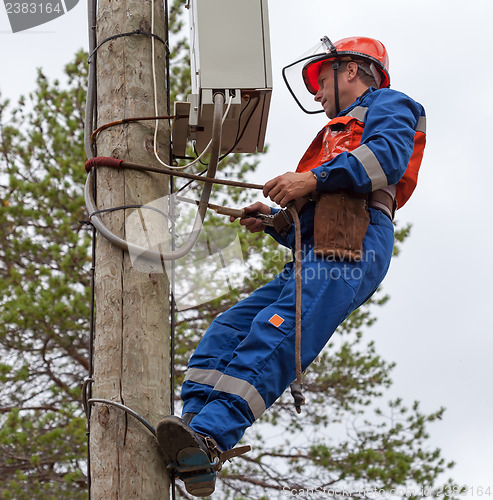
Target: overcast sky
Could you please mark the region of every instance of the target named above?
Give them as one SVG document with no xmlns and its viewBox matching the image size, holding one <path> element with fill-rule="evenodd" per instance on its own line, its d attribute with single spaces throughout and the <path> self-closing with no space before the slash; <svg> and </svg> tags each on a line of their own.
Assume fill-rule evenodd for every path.
<svg viewBox="0 0 493 500">
<path fill-rule="evenodd" d="M 378 312 L 379 320 L 366 335 L 376 341 L 378 352 L 387 360 L 397 362 L 391 396 L 402 396 L 410 405 L 415 400 L 421 401 L 423 411 L 432 412 L 444 405 L 447 409 L 444 419 L 431 427 L 431 445 L 440 447 L 446 459 L 457 461 L 453 478 L 474 487 L 493 488 L 493 415 L 492 377 L 493 330 L 488 311 L 492 308 L 491 221 L 490 201 L 493 173 L 490 143 L 493 106 L 489 91 L 493 80 L 493 70 L 491 61 L 493 4 L 490 0 L 400 0 L 349 0 L 342 2 L 327 0 L 269 0 L 274 89 L 266 140 L 270 145 L 254 181 L 263 182 L 287 170 L 293 169 L 312 138 L 325 122 L 324 117 L 304 115 L 285 90 L 280 69 L 309 49 L 325 34 L 334 40 L 353 35 L 371 36 L 382 40 L 389 52 L 392 87 L 406 93 L 423 104 L 427 112 L 427 146 L 417 189 L 411 200 L 396 216 L 399 224 L 412 223 L 413 229 L 400 257 L 394 260 L 383 289 L 391 295 L 391 301 Z M 0 6 L 0 90 L 3 97 L 15 98 L 33 89 L 36 67 L 41 66 L 50 78 L 60 77 L 63 67 L 79 48 L 87 49 L 86 5 L 82 2 L 64 16 L 38 28 L 12 35 L 4 6 Z"/>
</svg>

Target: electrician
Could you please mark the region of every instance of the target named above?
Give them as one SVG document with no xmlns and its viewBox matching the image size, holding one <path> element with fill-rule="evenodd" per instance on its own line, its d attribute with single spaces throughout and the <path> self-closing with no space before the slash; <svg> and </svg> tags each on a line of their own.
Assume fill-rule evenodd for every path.
<svg viewBox="0 0 493 500">
<path fill-rule="evenodd" d="M 304 86 L 331 121 L 317 134 L 296 168 L 265 183 L 263 194 L 282 208 L 309 195 L 300 211 L 302 250 L 302 321 L 301 358 L 304 371 L 324 347 L 338 326 L 373 294 L 385 276 L 391 259 L 394 241 L 392 221 L 395 209 L 403 206 L 414 190 L 425 144 L 425 114 L 422 106 L 404 94 L 390 89 L 387 51 L 381 42 L 370 38 L 358 37 L 346 38 L 334 44 L 326 36 L 312 55 L 285 68 L 285 81 L 303 110 L 302 98 L 293 91 L 292 75 L 303 79 Z M 190 360 L 182 391 L 184 406 L 182 418 L 167 416 L 157 425 L 157 438 L 166 460 L 184 482 L 188 492 L 196 496 L 206 496 L 214 491 L 216 474 L 225 459 L 245 452 L 244 448 L 234 448 L 248 427 L 267 410 L 295 379 L 295 275 L 293 262 L 288 262 L 278 276 L 214 320 Z M 295 231 L 289 220 L 281 230 L 265 226 L 259 218 L 252 216 L 239 221 L 250 232 L 266 231 L 280 243 L 294 250 Z M 248 213 L 275 214 L 278 210 L 258 202 L 244 209 Z"/>
</svg>

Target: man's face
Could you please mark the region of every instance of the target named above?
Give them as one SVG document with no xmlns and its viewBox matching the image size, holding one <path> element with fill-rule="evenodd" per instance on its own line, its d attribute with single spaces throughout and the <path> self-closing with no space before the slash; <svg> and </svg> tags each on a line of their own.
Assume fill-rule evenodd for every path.
<svg viewBox="0 0 493 500">
<path fill-rule="evenodd" d="M 320 102 L 328 118 L 331 119 L 337 115 L 334 91 L 334 72 L 332 64 L 328 63 L 322 65 L 318 80 L 319 89 L 315 95 L 315 101 Z"/>
</svg>

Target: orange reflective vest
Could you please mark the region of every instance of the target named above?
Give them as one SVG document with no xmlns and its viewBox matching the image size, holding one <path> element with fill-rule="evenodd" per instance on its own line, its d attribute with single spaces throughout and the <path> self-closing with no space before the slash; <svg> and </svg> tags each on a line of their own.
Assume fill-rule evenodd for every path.
<svg viewBox="0 0 493 500">
<path fill-rule="evenodd" d="M 364 99 L 359 105 L 354 107 L 345 115 L 334 118 L 327 124 L 312 142 L 300 161 L 296 170 L 298 172 L 305 172 L 328 163 L 344 152 L 354 152 L 353 156 L 359 160 L 372 182 L 372 191 L 389 184 L 384 175 L 388 170 L 383 163 L 387 159 L 378 160 L 377 153 L 371 150 L 372 138 L 370 134 L 364 146 L 366 152 L 370 151 L 370 154 L 358 154 L 356 150 L 360 151 L 362 146 L 362 140 L 365 130 L 365 118 L 369 108 L 364 107 Z M 417 121 L 414 134 L 414 147 L 410 155 L 410 159 L 403 174 L 397 182 L 396 191 L 396 199 L 398 208 L 403 206 L 411 196 L 417 184 L 418 174 L 426 142 L 424 111 Z M 375 184 L 372 178 L 372 172 L 380 172 L 380 177 Z M 385 136 L 385 128 L 378 131 L 379 136 Z M 389 133 L 386 139 L 389 143 L 392 139 L 392 134 Z M 393 123 L 389 120 L 388 128 L 392 127 Z M 385 122 L 385 117 L 380 121 Z M 395 134 L 395 124 L 393 128 Z"/>
</svg>

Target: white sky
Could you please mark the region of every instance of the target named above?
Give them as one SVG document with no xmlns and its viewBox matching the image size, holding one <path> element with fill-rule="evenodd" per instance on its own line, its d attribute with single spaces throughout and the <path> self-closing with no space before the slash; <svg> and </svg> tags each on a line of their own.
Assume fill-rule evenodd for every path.
<svg viewBox="0 0 493 500">
<path fill-rule="evenodd" d="M 328 35 L 333 41 L 350 35 L 365 35 L 380 39 L 389 50 L 392 87 L 406 93 L 423 104 L 427 112 L 427 146 L 416 193 L 396 217 L 399 222 L 413 224 L 412 234 L 404 246 L 401 256 L 393 262 L 383 289 L 393 297 L 378 313 L 379 321 L 368 333 L 368 337 L 376 340 L 377 350 L 385 359 L 397 362 L 391 396 L 402 396 L 410 406 L 415 399 L 420 401 L 424 412 L 431 412 L 444 405 L 447 409 L 444 419 L 431 428 L 430 446 L 442 448 L 445 459 L 457 461 L 452 477 L 473 487 L 493 488 L 493 426 L 490 419 L 493 413 L 492 378 L 493 327 L 487 319 L 492 297 L 491 230 L 489 202 L 493 173 L 489 151 L 490 132 L 488 123 L 493 114 L 493 105 L 489 95 L 493 72 L 491 61 L 493 5 L 489 0 L 422 0 L 406 1 L 384 0 L 349 0 L 342 2 L 327 0 L 269 0 L 274 89 L 267 136 L 270 150 L 261 163 L 254 181 L 263 182 L 287 170 L 293 170 L 309 142 L 324 123 L 324 117 L 304 115 L 287 93 L 281 78 L 281 69 L 315 44 L 321 36 Z M 60 77 L 63 67 L 79 48 L 88 48 L 86 4 L 82 2 L 66 15 L 46 25 L 12 35 L 4 7 L 0 5 L 0 89 L 2 96 L 14 99 L 33 88 L 36 67 L 41 66 L 50 78 Z"/>
</svg>

